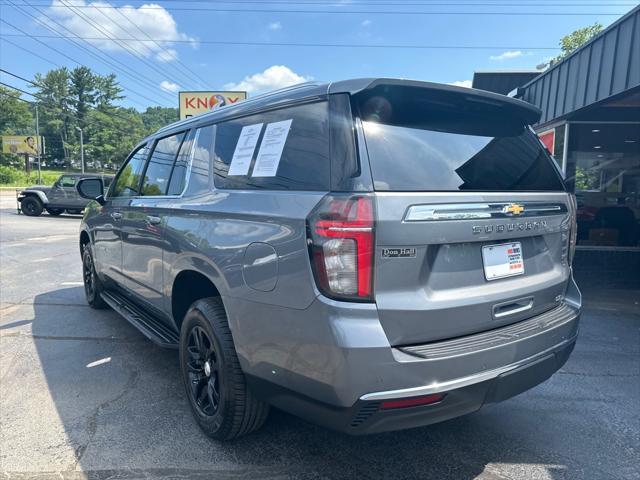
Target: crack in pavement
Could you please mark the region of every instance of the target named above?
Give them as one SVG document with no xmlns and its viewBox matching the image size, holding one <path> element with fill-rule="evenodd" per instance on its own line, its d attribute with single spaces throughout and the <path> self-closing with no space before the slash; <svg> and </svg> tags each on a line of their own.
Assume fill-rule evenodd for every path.
<svg viewBox="0 0 640 480">
<path fill-rule="evenodd" d="M 99 404 L 94 411 L 89 417 L 87 424 L 87 428 L 89 433 L 89 438 L 85 445 L 77 447 L 74 452 L 74 455 L 76 459 L 74 465 L 70 470 L 77 470 L 79 464 L 87 449 L 90 445 L 97 431 L 97 421 L 102 411 L 121 399 L 131 391 L 137 384 L 140 376 L 140 372 L 136 365 L 125 361 L 123 365 L 124 368 L 130 370 L 129 376 L 122 390 L 118 395 Z"/>
</svg>

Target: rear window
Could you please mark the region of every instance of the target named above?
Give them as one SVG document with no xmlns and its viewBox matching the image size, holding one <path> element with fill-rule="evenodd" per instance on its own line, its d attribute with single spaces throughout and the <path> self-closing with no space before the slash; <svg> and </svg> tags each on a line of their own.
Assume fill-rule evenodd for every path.
<svg viewBox="0 0 640 480">
<path fill-rule="evenodd" d="M 521 120 L 502 115 L 497 105 L 474 104 L 467 99 L 468 104 L 450 101 L 446 98 L 425 97 L 405 95 L 398 97 L 382 95 L 370 96 L 361 100 L 359 105 L 375 188 L 382 191 L 553 191 L 564 190 L 564 186 L 552 159 L 537 138 Z"/>
</svg>

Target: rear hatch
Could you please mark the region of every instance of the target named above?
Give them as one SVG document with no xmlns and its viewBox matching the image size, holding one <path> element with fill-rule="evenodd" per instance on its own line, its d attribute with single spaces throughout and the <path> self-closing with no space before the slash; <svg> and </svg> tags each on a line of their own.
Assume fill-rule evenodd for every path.
<svg viewBox="0 0 640 480">
<path fill-rule="evenodd" d="M 562 299 L 570 273 L 568 256 L 571 203 L 555 163 L 526 123 L 531 120 L 531 110 L 514 108 L 512 99 L 504 102 L 461 90 L 440 91 L 428 88 L 380 86 L 355 95 L 353 105 L 360 116 L 374 184 L 376 217 L 374 292 L 381 322 L 392 345 L 411 345 L 452 338 L 492 329 L 526 319 L 557 306 Z"/>
</svg>

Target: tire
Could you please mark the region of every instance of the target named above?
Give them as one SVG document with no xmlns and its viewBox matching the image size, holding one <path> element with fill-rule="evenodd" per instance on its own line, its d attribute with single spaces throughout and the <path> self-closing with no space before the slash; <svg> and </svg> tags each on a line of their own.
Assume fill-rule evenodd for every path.
<svg viewBox="0 0 640 480">
<path fill-rule="evenodd" d="M 104 309 L 108 307 L 100 295 L 104 291 L 102 284 L 95 271 L 95 267 L 89 245 L 86 245 L 83 250 L 82 260 L 83 266 L 83 280 L 86 300 L 90 307 L 96 309 Z"/>
<path fill-rule="evenodd" d="M 47 211 L 49 215 L 54 216 L 58 216 L 64 212 L 64 209 L 50 208 L 46 208 L 46 212 Z"/>
<path fill-rule="evenodd" d="M 21 209 L 24 214 L 28 216 L 32 216 L 36 217 L 40 215 L 43 211 L 43 205 L 41 201 L 37 197 L 33 196 L 27 196 L 22 200 L 21 205 Z"/>
<path fill-rule="evenodd" d="M 219 298 L 208 298 L 194 302 L 186 314 L 181 328 L 180 345 L 180 366 L 184 385 L 194 417 L 201 428 L 208 436 L 221 441 L 230 440 L 247 434 L 261 427 L 268 416 L 269 406 L 255 397 L 246 384 L 246 380 L 239 363 L 223 304 Z"/>
</svg>

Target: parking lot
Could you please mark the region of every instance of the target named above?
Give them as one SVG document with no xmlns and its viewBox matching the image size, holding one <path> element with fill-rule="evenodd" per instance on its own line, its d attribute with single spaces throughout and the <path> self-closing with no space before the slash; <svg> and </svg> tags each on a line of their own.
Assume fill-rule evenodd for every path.
<svg viewBox="0 0 640 480">
<path fill-rule="evenodd" d="M 489 406 L 474 414 L 430 427 L 365 437 L 349 437 L 304 422 L 283 412 L 273 411 L 262 430 L 229 444 L 219 444 L 205 437 L 192 419 L 179 376 L 177 352 L 156 347 L 113 311 L 94 311 L 85 305 L 77 237 L 79 216 L 31 218 L 16 214 L 13 192 L 2 192 L 0 208 L 0 262 L 1 268 L 0 373 L 1 469 L 5 478 L 219 478 L 313 478 L 562 479 L 640 479 L 640 291 L 583 291 L 586 305 L 578 345 L 568 363 L 545 384 L 501 404 Z"/>
</svg>

